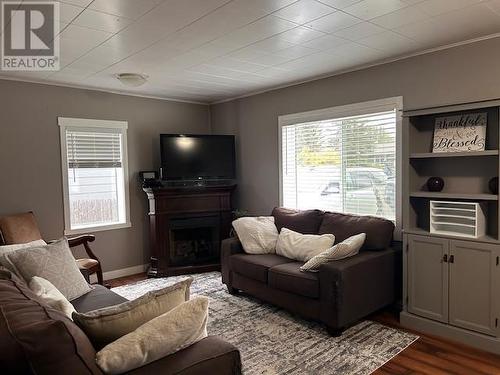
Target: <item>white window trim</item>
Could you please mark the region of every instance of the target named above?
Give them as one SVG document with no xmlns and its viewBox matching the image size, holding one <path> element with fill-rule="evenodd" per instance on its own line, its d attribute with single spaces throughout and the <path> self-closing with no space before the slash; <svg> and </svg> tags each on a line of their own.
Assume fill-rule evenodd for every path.
<svg viewBox="0 0 500 375">
<path fill-rule="evenodd" d="M 395 212 L 396 216 L 394 237 L 397 241 L 402 239 L 402 139 L 402 121 L 403 99 L 401 96 L 387 98 L 327 108 L 278 116 L 278 152 L 279 174 L 279 205 L 283 206 L 283 176 L 282 153 L 282 130 L 283 126 L 291 125 L 308 122 L 328 120 L 328 119 L 355 116 L 387 111 L 396 109 L 396 183 Z"/>
<path fill-rule="evenodd" d="M 129 179 L 128 166 L 127 133 L 128 121 L 103 120 L 78 118 L 58 117 L 58 124 L 60 128 L 61 156 L 61 161 L 63 185 L 64 221 L 65 224 L 64 235 L 72 235 L 111 230 L 116 229 L 130 228 L 132 225 L 130 219 Z M 122 136 L 122 151 L 123 159 L 122 163 L 123 167 L 125 202 L 125 223 L 111 224 L 92 226 L 76 229 L 71 229 L 69 202 L 69 187 L 67 161 L 66 132 L 67 128 L 94 129 L 94 128 L 109 129 L 120 129 Z"/>
</svg>

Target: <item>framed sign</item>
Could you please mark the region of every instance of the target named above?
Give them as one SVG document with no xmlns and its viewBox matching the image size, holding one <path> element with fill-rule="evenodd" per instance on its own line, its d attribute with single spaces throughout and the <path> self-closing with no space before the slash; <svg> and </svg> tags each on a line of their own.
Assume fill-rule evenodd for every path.
<svg viewBox="0 0 500 375">
<path fill-rule="evenodd" d="M 433 143 L 433 153 L 451 152 L 484 151 L 485 147 L 487 119 L 487 113 L 474 113 L 468 114 L 435 118 L 435 123 Z"/>
</svg>

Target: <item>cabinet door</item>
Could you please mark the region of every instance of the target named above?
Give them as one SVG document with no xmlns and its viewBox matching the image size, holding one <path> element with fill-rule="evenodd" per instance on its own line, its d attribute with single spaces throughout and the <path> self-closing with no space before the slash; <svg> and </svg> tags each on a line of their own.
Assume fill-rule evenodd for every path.
<svg viewBox="0 0 500 375">
<path fill-rule="evenodd" d="M 448 323 L 448 264 L 445 259 L 448 257 L 449 241 L 445 239 L 422 236 L 409 235 L 408 238 L 408 311 L 414 314 L 442 322 Z"/>
<path fill-rule="evenodd" d="M 498 293 L 498 285 L 495 293 L 495 279 L 499 269 L 496 264 L 497 250 L 498 246 L 489 244 L 453 240 L 451 243 L 449 264 L 450 282 L 449 314 L 450 324 L 490 335 L 495 335 L 497 312 L 495 299 Z"/>
</svg>

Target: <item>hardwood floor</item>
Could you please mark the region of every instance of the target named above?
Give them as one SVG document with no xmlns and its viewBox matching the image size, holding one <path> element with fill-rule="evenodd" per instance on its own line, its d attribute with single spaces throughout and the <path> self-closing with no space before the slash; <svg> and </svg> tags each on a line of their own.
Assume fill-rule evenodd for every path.
<svg viewBox="0 0 500 375">
<path fill-rule="evenodd" d="M 401 327 L 396 314 L 388 311 L 384 311 L 369 318 L 386 325 L 418 334 L 420 338 L 397 356 L 373 373 L 377 375 L 423 374 L 432 375 L 457 374 L 462 375 L 500 375 L 500 356 L 472 348 L 468 346 Z M 111 287 L 121 286 L 146 279 L 145 273 L 107 281 Z"/>
</svg>

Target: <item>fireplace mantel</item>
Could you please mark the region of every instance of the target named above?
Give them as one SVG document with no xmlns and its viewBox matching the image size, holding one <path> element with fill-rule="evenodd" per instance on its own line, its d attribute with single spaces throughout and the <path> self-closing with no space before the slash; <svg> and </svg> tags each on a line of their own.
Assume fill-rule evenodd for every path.
<svg viewBox="0 0 500 375">
<path fill-rule="evenodd" d="M 220 241 L 229 236 L 232 218 L 232 194 L 237 185 L 232 185 L 202 186 L 167 186 L 143 189 L 147 195 L 149 204 L 150 248 L 150 266 L 148 272 L 148 277 L 159 277 L 209 271 L 220 270 Z"/>
</svg>

